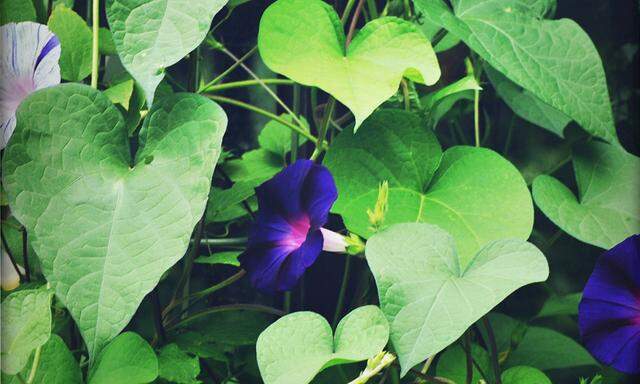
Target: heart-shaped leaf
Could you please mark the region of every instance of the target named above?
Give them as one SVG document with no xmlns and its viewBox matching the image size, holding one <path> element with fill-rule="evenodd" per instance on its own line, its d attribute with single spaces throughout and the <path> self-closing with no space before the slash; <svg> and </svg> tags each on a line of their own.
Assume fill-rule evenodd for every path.
<svg viewBox="0 0 640 384">
<path fill-rule="evenodd" d="M 103 349 L 98 356 L 93 368 L 89 374 L 88 384 L 140 384 L 149 383 L 155 380 L 158 375 L 158 360 L 151 346 L 141 337 L 137 334 L 132 332 L 125 332 L 117 337 Z"/>
<path fill-rule="evenodd" d="M 548 104 L 562 112 L 575 121 L 587 131 L 610 142 L 617 142 L 617 138 L 605 75 L 601 59 L 592 41 L 582 28 L 571 19 L 543 20 L 544 16 L 552 6 L 553 0 L 499 0 L 452 0 L 453 11 L 441 0 L 412 0 L 427 20 L 440 26 L 461 39 L 493 67 L 511 80 Z"/>
<path fill-rule="evenodd" d="M 580 198 L 578 200 L 572 191 L 558 180 L 550 176 L 542 175 L 535 179 L 533 185 L 533 194 L 536 204 L 549 219 L 570 235 L 581 241 L 607 249 L 612 247 L 631 235 L 640 232 L 640 207 L 636 201 L 640 191 L 640 158 L 631 154 L 616 146 L 593 141 L 574 148 L 573 155 L 573 164 Z"/>
<path fill-rule="evenodd" d="M 55 7 L 49 19 L 48 24 L 49 29 L 58 37 L 61 47 L 61 54 L 59 62 L 62 78 L 69 81 L 81 81 L 91 73 L 92 55 L 92 34 L 91 30 L 83 19 L 75 12 L 71 9 L 61 4 Z"/>
<path fill-rule="evenodd" d="M 551 380 L 541 371 L 535 368 L 527 366 L 516 366 L 518 367 L 513 367 L 506 370 L 501 374 L 502 383 L 507 384 L 552 384 Z"/>
<path fill-rule="evenodd" d="M 354 310 L 342 319 L 338 325 L 334 337 L 328 323 L 321 315 L 311 312 L 299 312 L 290 314 L 280 319 L 271 325 L 259 336 L 256 347 L 258 363 L 262 378 L 266 384 L 304 384 L 309 382 L 323 369 L 334 365 L 365 360 L 375 355 L 383 349 L 387 343 L 389 335 L 389 326 L 382 312 L 375 306 L 364 306 Z"/>
<path fill-rule="evenodd" d="M 366 210 L 374 207 L 378 193 L 378 185 L 386 179 L 389 183 L 388 210 L 384 225 L 409 222 L 425 222 L 438 225 L 452 234 L 464 264 L 488 241 L 511 237 L 527 239 L 533 226 L 533 206 L 530 194 L 525 182 L 515 167 L 495 152 L 484 148 L 452 147 L 443 154 L 433 132 L 416 116 L 404 111 L 381 110 L 370 117 L 355 135 L 347 131 L 339 135 L 328 152 L 324 162 L 333 174 L 340 195 L 332 210 L 342 216 L 348 229 L 366 238 L 372 234 Z"/>
<path fill-rule="evenodd" d="M 26 227 L 47 279 L 54 286 L 58 298 L 66 305 L 76 322 L 92 356 L 125 327 L 146 294 L 152 290 L 164 272 L 184 255 L 193 228 L 202 215 L 207 199 L 211 179 L 226 126 L 226 116 L 218 105 L 203 97 L 190 94 L 179 94 L 162 100 L 150 110 L 141 130 L 135 161 L 131 159 L 125 122 L 117 108 L 101 93 L 87 86 L 76 84 L 67 84 L 33 93 L 19 108 L 16 131 L 4 155 L 3 174 L 12 212 Z"/>
<path fill-rule="evenodd" d="M 122 62 L 128 71 L 143 88 L 149 106 L 153 100 L 156 88 L 164 76 L 164 69 L 176 63 L 200 44 L 208 32 L 213 18 L 229 0 L 106 0 L 106 11 L 114 42 Z"/>
<path fill-rule="evenodd" d="M 403 376 L 414 365 L 439 352 L 462 335 L 465 330 L 515 290 L 527 284 L 547 280 L 548 266 L 544 255 L 533 245 L 521 239 L 508 239 L 491 242 L 478 251 L 466 266 L 456 251 L 453 238 L 448 233 L 434 225 L 415 223 L 394 225 L 370 238 L 366 246 L 366 258 L 376 281 L 381 308 L 391 324 L 390 339 L 399 357 Z"/>
<path fill-rule="evenodd" d="M 320 0 L 278 0 L 265 11 L 260 22 L 258 45 L 262 58 L 269 68 L 302 84 L 319 87 L 333 96 L 352 111 L 356 119 L 355 130 L 381 104 L 396 93 L 403 75 L 418 83 L 433 84 L 440 78 L 440 71 L 435 54 L 429 42 L 414 24 L 394 17 L 384 17 L 371 21 L 355 35 L 350 45 L 345 50 L 345 35 L 338 17 L 332 7 Z"/>
</svg>

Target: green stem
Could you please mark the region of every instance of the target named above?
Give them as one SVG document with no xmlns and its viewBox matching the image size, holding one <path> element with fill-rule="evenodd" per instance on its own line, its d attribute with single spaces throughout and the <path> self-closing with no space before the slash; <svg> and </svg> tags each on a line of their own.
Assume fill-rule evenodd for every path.
<svg viewBox="0 0 640 384">
<path fill-rule="evenodd" d="M 216 85 L 212 85 L 205 88 L 199 91 L 199 93 L 212 92 L 229 89 L 236 88 L 266 84 L 289 85 L 295 84 L 295 82 L 291 80 L 287 79 L 262 79 L 261 81 L 253 80 L 247 80 L 234 82 L 224 83 Z"/>
<path fill-rule="evenodd" d="M 197 93 L 207 92 L 210 87 L 224 79 L 226 76 L 239 66 L 254 53 L 257 51 L 257 46 L 254 46 L 253 48 L 235 62 L 218 76 L 202 87 Z"/>
<path fill-rule="evenodd" d="M 27 380 L 27 384 L 32 384 L 35 378 L 40 361 L 42 349 L 42 345 L 36 348 L 36 349 L 30 373 Z"/>
<path fill-rule="evenodd" d="M 486 316 L 481 319 L 486 329 L 489 341 L 489 345 L 491 360 L 496 382 L 496 384 L 501 384 L 501 377 L 500 366 L 496 341 L 492 326 Z"/>
<path fill-rule="evenodd" d="M 283 312 L 288 313 L 292 312 L 291 311 L 291 291 L 285 291 L 283 295 Z"/>
<path fill-rule="evenodd" d="M 480 146 L 480 136 L 479 115 L 479 101 L 480 97 L 479 90 L 474 90 L 474 128 L 475 146 L 478 147 Z"/>
<path fill-rule="evenodd" d="M 351 256 L 345 255 L 344 271 L 339 293 L 337 304 L 335 310 L 332 326 L 335 329 L 341 316 L 343 310 L 344 304 L 344 296 L 345 296 L 349 278 L 351 261 Z"/>
<path fill-rule="evenodd" d="M 347 19 L 355 3 L 355 0 L 348 0 L 347 4 L 346 4 L 345 8 L 341 17 L 341 22 L 344 26 L 345 24 Z"/>
<path fill-rule="evenodd" d="M 100 11 L 99 4 L 99 0 L 93 0 L 92 5 L 92 61 L 91 82 L 91 86 L 97 90 L 98 83 L 99 55 L 99 17 Z"/>
<path fill-rule="evenodd" d="M 348 48 L 349 45 L 352 40 L 359 17 L 362 11 L 363 6 L 364 4 L 364 0 L 359 0 L 353 15 L 346 38 L 345 44 L 345 48 Z"/>
<path fill-rule="evenodd" d="M 315 161 L 322 152 L 324 148 L 325 137 L 335 108 L 336 100 L 331 95 L 325 107 L 325 111 L 323 119 L 322 124 L 318 133 L 318 136 L 315 142 L 316 143 L 316 147 L 310 159 Z"/>
<path fill-rule="evenodd" d="M 297 160 L 298 155 L 299 139 L 299 134 L 293 130 L 291 133 L 291 143 L 290 162 L 293 163 Z M 301 92 L 301 88 L 299 84 L 293 84 L 293 110 L 296 115 L 300 114 L 300 106 Z"/>
<path fill-rule="evenodd" d="M 372 19 L 375 19 L 379 17 L 379 15 L 375 1 L 376 0 L 367 0 L 367 4 L 370 15 Z"/>
<path fill-rule="evenodd" d="M 316 138 L 303 128 L 300 126 L 291 123 L 270 112 L 246 103 L 233 99 L 221 96 L 213 95 L 207 95 L 207 97 L 213 100 L 218 102 L 232 105 L 249 110 L 253 112 L 257 113 L 270 118 L 288 127 L 294 131 L 305 137 L 314 143 L 316 143 Z"/>
<path fill-rule="evenodd" d="M 246 237 L 239 237 L 237 238 L 231 238 L 209 239 L 201 239 L 201 244 L 205 245 L 216 246 L 242 245 L 245 245 L 249 239 Z"/>
<path fill-rule="evenodd" d="M 194 313 L 191 315 L 182 319 L 176 323 L 167 327 L 167 330 L 171 330 L 196 319 L 210 314 L 231 311 L 242 310 L 246 310 L 265 313 L 272 314 L 276 316 L 285 316 L 284 312 L 275 308 L 257 304 L 231 304 L 221 306 L 213 307 Z"/>
<path fill-rule="evenodd" d="M 464 337 L 465 350 L 466 362 L 466 381 L 465 379 L 466 384 L 471 384 L 473 379 L 473 360 L 471 348 L 471 335 L 470 330 L 467 330 Z"/>
<path fill-rule="evenodd" d="M 404 9 L 405 17 L 406 19 L 410 19 L 412 15 L 410 4 L 409 0 L 404 0 Z"/>
<path fill-rule="evenodd" d="M 403 94 L 404 104 L 404 108 L 406 111 L 410 111 L 411 107 L 411 103 L 409 90 L 408 87 L 406 79 L 402 79 L 401 82 L 401 86 Z"/>
</svg>

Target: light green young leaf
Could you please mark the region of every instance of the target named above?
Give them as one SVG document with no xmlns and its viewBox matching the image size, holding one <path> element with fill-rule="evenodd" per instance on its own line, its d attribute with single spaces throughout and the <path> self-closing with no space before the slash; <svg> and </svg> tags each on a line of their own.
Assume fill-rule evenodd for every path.
<svg viewBox="0 0 640 384">
<path fill-rule="evenodd" d="M 18 23 L 19 22 L 29 21 L 36 22 L 36 11 L 32 1 L 28 0 L 0 0 L 0 26 L 12 22 Z"/>
<path fill-rule="evenodd" d="M 27 363 L 33 351 L 38 347 L 46 343 L 50 336 L 51 330 L 51 311 L 50 307 L 52 292 L 42 289 L 30 289 L 15 292 L 6 297 L 1 305 L 1 325 L 0 329 L 2 342 L 0 352 L 1 368 L 2 372 L 12 375 L 20 373 Z"/>
<path fill-rule="evenodd" d="M 231 188 L 223 189 L 215 187 L 211 189 L 210 196 L 207 204 L 206 219 L 207 222 L 221 222 L 231 220 L 249 214 L 241 204 L 255 194 L 255 183 L 251 181 L 237 181 Z"/>
<path fill-rule="evenodd" d="M 203 213 L 227 120 L 223 110 L 209 99 L 191 94 L 179 94 L 162 100 L 149 111 L 139 137 L 140 146 L 134 160 L 130 156 L 126 125 L 118 109 L 99 91 L 81 84 L 65 84 L 36 92 L 23 102 L 18 111 L 18 126 L 3 158 L 3 174 L 12 212 L 28 230 L 45 275 L 55 289 L 57 297 L 66 305 L 80 329 L 92 359 L 100 349 L 126 326 L 146 294 L 152 290 L 164 272 L 185 254 L 193 228 Z"/>
<path fill-rule="evenodd" d="M 564 137 L 563 131 L 566 125 L 570 123 L 572 119 L 556 109 L 541 100 L 529 91 L 519 86 L 511 81 L 499 72 L 487 65 L 484 65 L 486 72 L 497 93 L 512 110 L 516 114 L 525 120 L 541 127 L 561 137 Z"/>
<path fill-rule="evenodd" d="M 453 237 L 437 226 L 419 223 L 394 225 L 370 238 L 366 246 L 366 258 L 376 281 L 381 307 L 391 325 L 390 339 L 399 358 L 402 375 L 406 374 L 414 365 L 439 352 L 460 337 L 466 329 L 483 316 L 510 294 L 525 285 L 546 280 L 548 273 L 548 266 L 544 255 L 532 244 L 520 239 L 507 239 L 494 241 L 486 245 L 466 264 L 457 252 Z"/>
<path fill-rule="evenodd" d="M 579 303 L 582 297 L 582 293 L 580 292 L 561 296 L 554 296 L 547 299 L 540 311 L 536 316 L 538 318 L 557 316 L 576 316 L 578 312 Z"/>
<path fill-rule="evenodd" d="M 60 41 L 61 47 L 61 54 L 59 62 L 61 71 L 61 77 L 65 80 L 76 82 L 81 81 L 91 73 L 92 56 L 92 32 L 83 19 L 77 13 L 61 4 L 56 6 L 51 15 L 48 22 L 49 29 L 57 36 Z"/>
<path fill-rule="evenodd" d="M 159 377 L 171 383 L 182 384 L 199 384 L 202 382 L 196 378 L 200 372 L 200 363 L 197 356 L 191 356 L 181 350 L 179 346 L 173 343 L 163 347 L 159 352 L 158 359 Z"/>
<path fill-rule="evenodd" d="M 137 334 L 132 332 L 125 332 L 114 339 L 100 352 L 89 374 L 88 384 L 140 384 L 149 383 L 155 380 L 158 375 L 158 360 L 151 346 L 141 337 Z"/>
<path fill-rule="evenodd" d="M 372 115 L 355 135 L 346 130 L 335 139 L 323 162 L 332 172 L 340 194 L 332 210 L 342 216 L 347 228 L 360 236 L 369 237 L 372 233 L 366 211 L 376 204 L 379 184 L 386 179 L 389 183 L 388 211 L 383 225 L 412 222 L 425 222 L 438 225 L 452 234 L 464 266 L 482 246 L 491 241 L 506 238 L 528 239 L 533 223 L 533 206 L 528 188 L 516 168 L 498 154 L 488 149 L 458 146 L 448 149 L 443 155 L 433 132 L 416 116 L 408 112 L 395 110 L 383 110 Z"/>
<path fill-rule="evenodd" d="M 156 88 L 163 78 L 165 68 L 173 65 L 198 46 L 204 39 L 210 27 L 212 19 L 227 2 L 226 0 L 106 0 L 106 12 L 115 45 L 123 64 L 144 90 L 148 105 L 152 104 Z"/>
<path fill-rule="evenodd" d="M 103 92 L 104 95 L 107 96 L 112 103 L 121 105 L 125 110 L 129 110 L 129 106 L 130 102 L 134 89 L 134 83 L 133 79 L 129 79 L 117 84 L 110 87 Z"/>
<path fill-rule="evenodd" d="M 394 17 L 384 17 L 371 21 L 355 35 L 349 47 L 345 50 L 345 36 L 338 15 L 329 5 L 321 0 L 278 0 L 267 8 L 260 22 L 258 45 L 262 58 L 268 67 L 302 84 L 319 87 L 333 96 L 351 110 L 356 118 L 355 129 L 381 104 L 396 93 L 403 75 L 417 82 L 432 85 L 440 78 L 440 71 L 435 54 L 428 40 L 414 24 Z"/>
<path fill-rule="evenodd" d="M 267 328 L 260 336 L 256 345 L 258 364 L 262 378 L 266 384 L 307 384 L 322 370 L 334 365 L 365 360 L 375 355 L 383 349 L 387 343 L 389 334 L 389 326 L 384 316 L 377 306 L 364 306 L 354 310 L 342 319 L 338 325 L 334 336 L 329 324 L 321 315 L 311 312 L 299 312 L 290 314 L 280 319 Z"/>
<path fill-rule="evenodd" d="M 63 340 L 57 334 L 51 334 L 50 338 L 42 347 L 39 364 L 32 384 L 82 384 L 82 373 L 76 360 Z M 6 377 L 3 374 L 2 381 L 5 384 L 22 384 L 16 376 Z M 25 378 L 29 376 L 33 359 L 33 355 L 29 362 L 22 371 L 22 377 Z"/>
<path fill-rule="evenodd" d="M 579 200 L 569 188 L 553 177 L 544 175 L 538 176 L 533 182 L 533 194 L 536 204 L 549 219 L 570 235 L 579 240 L 605 249 L 609 249 L 631 235 L 640 232 L 640 206 L 637 201 L 640 189 L 640 158 L 628 153 L 621 148 L 613 145 L 593 141 L 574 148 L 573 162 L 579 194 Z"/>
<path fill-rule="evenodd" d="M 255 187 L 270 178 L 286 166 L 285 159 L 276 153 L 261 148 L 253 150 L 244 153 L 240 159 L 235 159 L 227 161 L 223 167 L 228 176 L 236 183 L 241 182 L 245 182 Z"/>
<path fill-rule="evenodd" d="M 286 126 L 274 120 L 270 120 L 259 133 L 258 141 L 261 148 L 269 151 L 285 159 L 287 153 L 291 151 L 291 130 Z M 283 114 L 279 116 L 286 121 L 293 122 L 291 115 Z M 301 117 L 304 127 L 308 132 L 309 130 L 308 124 L 305 118 Z M 304 144 L 308 139 L 304 137 L 299 137 L 299 145 Z"/>
<path fill-rule="evenodd" d="M 432 109 L 438 103 L 447 97 L 457 93 L 473 90 L 483 90 L 473 75 L 469 75 L 436 91 L 429 94 L 422 98 L 421 101 L 426 109 Z"/>
<path fill-rule="evenodd" d="M 502 373 L 501 378 L 503 384 L 552 384 L 551 380 L 541 371 L 535 368 L 527 366 L 516 366 L 508 369 Z"/>
<path fill-rule="evenodd" d="M 235 266 L 240 266 L 240 262 L 238 260 L 239 255 L 243 252 L 237 251 L 227 251 L 225 252 L 219 252 L 206 256 L 201 256 L 197 258 L 194 262 L 200 264 L 206 264 L 210 265 L 223 264 Z"/>
<path fill-rule="evenodd" d="M 453 13 L 443 0 L 413 0 L 415 5 L 424 10 L 424 17 L 460 38 L 493 67 L 512 81 L 530 92 L 544 102 L 564 113 L 590 133 L 612 143 L 616 143 L 617 139 L 603 66 L 599 54 L 589 37 L 579 25 L 570 19 L 552 20 L 541 19 L 553 5 L 551 0 L 453 0 Z"/>
</svg>

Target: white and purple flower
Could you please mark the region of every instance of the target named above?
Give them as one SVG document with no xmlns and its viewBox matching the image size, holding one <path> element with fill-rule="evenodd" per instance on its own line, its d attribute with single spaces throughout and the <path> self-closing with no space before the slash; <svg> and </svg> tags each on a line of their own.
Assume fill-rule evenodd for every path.
<svg viewBox="0 0 640 384">
<path fill-rule="evenodd" d="M 0 139 L 0 150 L 6 146 L 15 128 L 16 122 L 15 112 L 23 99 L 36 90 L 55 85 L 60 84 L 60 69 L 58 63 L 61 51 L 59 39 L 44 25 L 31 22 L 23 22 L 19 23 L 10 23 L 0 27 L 0 123 L 2 130 L 2 135 Z"/>
<path fill-rule="evenodd" d="M 321 227 L 327 223 L 329 211 L 337 197 L 337 189 L 331 173 L 324 167 L 309 160 L 298 160 L 261 185 L 256 190 L 259 208 L 255 222 L 250 232 L 248 248 L 240 257 L 241 263 L 248 273 L 252 284 L 257 288 L 266 292 L 286 291 L 294 287 L 307 268 L 313 264 L 321 251 L 345 252 L 347 244 L 343 236 Z"/>
</svg>

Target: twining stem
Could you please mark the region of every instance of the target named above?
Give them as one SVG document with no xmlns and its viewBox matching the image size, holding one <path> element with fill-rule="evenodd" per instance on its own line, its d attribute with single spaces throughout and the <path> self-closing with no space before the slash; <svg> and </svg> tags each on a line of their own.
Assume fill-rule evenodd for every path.
<svg viewBox="0 0 640 384">
<path fill-rule="evenodd" d="M 345 255 L 344 271 L 342 280 L 339 292 L 337 304 L 335 310 L 332 326 L 335 330 L 343 310 L 344 304 L 344 299 L 349 279 L 351 262 L 351 256 Z"/>
<path fill-rule="evenodd" d="M 229 89 L 236 88 L 252 86 L 264 84 L 289 85 L 296 84 L 292 80 L 286 79 L 262 79 L 261 81 L 253 80 L 246 80 L 234 82 L 224 83 L 221 84 L 208 86 L 207 88 L 200 91 L 201 92 L 212 92 Z"/>
<path fill-rule="evenodd" d="M 299 134 L 293 130 L 291 133 L 291 143 L 290 162 L 293 163 L 297 160 L 298 155 L 299 139 Z M 301 86 L 294 83 L 293 88 L 293 110 L 296 115 L 300 114 L 301 90 Z"/>
<path fill-rule="evenodd" d="M 92 60 L 91 83 L 91 87 L 97 90 L 98 82 L 99 56 L 99 16 L 100 12 L 99 4 L 99 0 L 93 0 L 92 3 Z"/>
<path fill-rule="evenodd" d="M 286 120 L 270 112 L 257 107 L 247 103 L 237 100 L 221 96 L 213 95 L 207 95 L 207 97 L 213 100 L 218 102 L 232 105 L 249 110 L 253 112 L 257 113 L 270 118 L 286 126 L 295 131 L 301 135 L 305 137 L 314 143 L 316 143 L 316 138 L 303 128 L 300 126 L 293 124 Z"/>
<path fill-rule="evenodd" d="M 480 91 L 476 89 L 475 91 L 474 89 L 474 128 L 475 146 L 478 147 L 480 146 L 480 137 L 479 114 Z"/>
<path fill-rule="evenodd" d="M 496 384 L 501 384 L 499 356 L 498 355 L 496 341 L 492 326 L 486 316 L 482 318 L 483 325 L 484 325 L 486 329 L 489 342 L 490 352 L 492 365 L 494 372 Z"/>
<path fill-rule="evenodd" d="M 404 0 L 404 9 L 405 17 L 406 19 L 410 19 L 412 15 L 411 10 L 410 4 L 409 0 Z"/>
<path fill-rule="evenodd" d="M 236 238 L 231 238 L 209 239 L 201 239 L 201 244 L 205 245 L 214 246 L 222 246 L 241 245 L 245 245 L 249 239 L 246 237 L 238 237 Z"/>
<path fill-rule="evenodd" d="M 200 88 L 197 93 L 201 93 L 209 91 L 209 88 L 222 80 L 242 63 L 246 60 L 254 53 L 255 53 L 259 47 L 255 46 L 244 55 L 236 61 L 228 68 L 215 78 L 205 85 Z"/>
<path fill-rule="evenodd" d="M 348 0 L 348 1 L 343 11 L 343 13 L 341 17 L 341 23 L 344 25 L 355 3 L 355 0 Z"/>
<path fill-rule="evenodd" d="M 367 0 L 367 4 L 370 16 L 371 16 L 371 19 L 375 19 L 379 17 L 379 15 L 375 1 L 376 0 Z"/>
<path fill-rule="evenodd" d="M 325 111 L 322 123 L 319 130 L 316 142 L 316 147 L 310 158 L 312 160 L 316 160 L 321 153 L 324 149 L 325 138 L 335 107 L 336 101 L 334 97 L 330 97 L 325 107 Z"/>
<path fill-rule="evenodd" d="M 42 350 L 42 346 L 38 346 L 36 349 L 30 373 L 27 379 L 27 384 L 32 384 L 35 378 L 40 362 L 41 354 Z"/>
<path fill-rule="evenodd" d="M 427 374 L 429 369 L 433 362 L 437 354 L 434 354 L 428 358 L 420 371 L 423 374 Z M 415 382 L 417 384 L 425 383 L 425 381 L 420 378 L 417 378 Z"/>
<path fill-rule="evenodd" d="M 469 329 L 465 334 L 464 339 L 465 348 L 466 364 L 466 384 L 471 384 L 473 379 L 473 362 L 471 340 L 471 334 Z"/>
<path fill-rule="evenodd" d="M 158 287 L 155 287 L 151 293 L 151 303 L 153 308 L 154 322 L 156 330 L 157 339 L 161 345 L 166 341 L 166 333 L 163 325 L 162 318 L 162 309 L 161 305 L 158 291 Z"/>
<path fill-rule="evenodd" d="M 204 310 L 194 313 L 191 315 L 180 320 L 176 323 L 168 326 L 166 330 L 171 330 L 184 324 L 206 315 L 228 311 L 247 310 L 271 314 L 278 316 L 285 316 L 284 312 L 275 308 L 256 304 L 229 304 L 231 305 L 226 305 L 208 308 Z"/>
<path fill-rule="evenodd" d="M 349 45 L 352 40 L 359 17 L 362 11 L 363 6 L 364 4 L 364 0 L 359 0 L 357 6 L 350 24 L 348 32 L 346 38 L 346 47 L 347 49 Z"/>
</svg>

